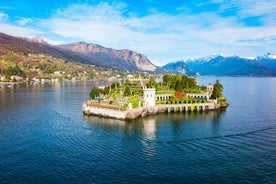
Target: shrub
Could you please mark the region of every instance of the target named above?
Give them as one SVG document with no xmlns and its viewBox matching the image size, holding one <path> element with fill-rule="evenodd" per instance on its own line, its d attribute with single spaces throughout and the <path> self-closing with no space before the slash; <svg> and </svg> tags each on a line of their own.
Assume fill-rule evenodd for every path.
<svg viewBox="0 0 276 184">
<path fill-rule="evenodd" d="M 132 106 L 133 109 L 138 107 L 139 106 L 139 102 L 140 100 L 138 96 L 134 95 L 135 96 L 130 96 L 128 100 L 130 104 L 131 102 Z"/>
</svg>

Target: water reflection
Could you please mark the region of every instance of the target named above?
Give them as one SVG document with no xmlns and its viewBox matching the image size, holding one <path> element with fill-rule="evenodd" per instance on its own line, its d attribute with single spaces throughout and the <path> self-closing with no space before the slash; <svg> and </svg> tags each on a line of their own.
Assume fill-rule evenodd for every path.
<svg viewBox="0 0 276 184">
<path fill-rule="evenodd" d="M 132 139 L 136 139 L 141 140 L 147 142 L 179 141 L 192 139 L 197 138 L 201 138 L 205 136 L 216 136 L 220 135 L 220 121 L 224 116 L 225 110 L 218 111 L 200 112 L 178 113 L 167 113 L 150 116 L 143 118 L 139 118 L 135 120 L 128 120 L 126 121 L 94 116 L 88 116 L 84 115 L 84 119 L 88 126 L 92 131 L 96 129 L 99 130 L 104 131 L 108 134 L 119 134 L 120 138 Z"/>
<path fill-rule="evenodd" d="M 126 121 L 122 120 L 107 118 L 95 116 L 89 116 L 85 115 L 83 116 L 85 121 L 89 123 L 90 125 L 97 126 L 99 125 L 100 126 L 105 130 L 108 130 L 114 128 L 118 129 L 116 128 L 120 127 L 125 127 Z"/>
<path fill-rule="evenodd" d="M 143 122 L 143 134 L 145 139 L 152 140 L 152 141 L 156 139 L 156 120 L 152 118 L 146 118 L 148 119 L 144 118 L 142 122 Z"/>
</svg>

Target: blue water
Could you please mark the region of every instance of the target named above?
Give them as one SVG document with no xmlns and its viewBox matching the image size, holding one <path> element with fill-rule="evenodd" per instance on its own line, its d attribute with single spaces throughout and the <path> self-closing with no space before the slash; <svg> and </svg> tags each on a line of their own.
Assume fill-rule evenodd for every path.
<svg viewBox="0 0 276 184">
<path fill-rule="evenodd" d="M 230 105 L 226 110 L 200 113 L 183 113 L 161 114 L 131 121 L 123 121 L 83 115 L 81 110 L 83 101 L 87 100 L 91 86 L 103 84 L 90 82 L 84 83 L 63 83 L 28 85 L 16 85 L 12 88 L 0 87 L 0 183 L 276 183 L 276 78 L 255 78 L 223 77 L 219 79 L 224 86 L 224 93 L 228 98 Z M 205 84 L 215 81 L 218 77 L 199 77 L 199 84 Z"/>
</svg>

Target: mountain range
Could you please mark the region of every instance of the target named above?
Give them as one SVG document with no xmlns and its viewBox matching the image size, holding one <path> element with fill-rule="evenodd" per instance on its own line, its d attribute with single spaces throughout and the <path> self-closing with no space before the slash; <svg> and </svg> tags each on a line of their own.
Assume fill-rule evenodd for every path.
<svg viewBox="0 0 276 184">
<path fill-rule="evenodd" d="M 152 64 L 146 56 L 134 51 L 128 50 L 127 49 L 119 50 L 114 49 L 110 48 L 106 48 L 102 46 L 93 44 L 89 44 L 82 42 L 75 43 L 62 45 L 51 45 L 49 44 L 41 38 L 38 37 L 30 39 L 28 38 L 21 38 L 15 37 L 0 33 L 0 54 L 6 54 L 10 52 L 19 52 L 25 54 L 45 54 L 56 58 L 60 58 L 70 62 L 77 62 L 94 65 L 98 67 L 115 69 L 117 70 L 140 71 L 146 71 L 153 72 L 160 69 L 153 64 Z"/>
<path fill-rule="evenodd" d="M 231 76 L 276 76 L 276 55 L 268 53 L 262 56 L 260 56 L 251 59 L 243 58 L 237 56 L 225 57 L 220 55 L 216 55 L 194 59 L 190 59 L 173 62 L 171 62 L 162 67 L 165 72 L 172 73 L 177 73 L 189 75 L 208 75 Z"/>
<path fill-rule="evenodd" d="M 33 38 L 23 38 L 15 37 L 1 33 L 0 34 L 0 54 L 4 55 L 10 52 L 21 53 L 26 55 L 29 54 L 42 54 L 50 56 L 54 58 L 59 58 L 69 62 L 75 62 L 92 65 L 103 68 L 126 71 L 142 72 L 173 73 L 177 73 L 189 75 L 209 75 L 232 76 L 276 76 L 276 54 L 264 54 L 264 55 L 249 59 L 236 56 L 227 57 L 219 55 L 216 55 L 194 59 L 190 59 L 171 62 L 161 67 L 156 66 L 144 55 L 137 52 L 126 49 L 118 50 L 111 48 L 107 48 L 100 45 L 92 44 L 81 42 L 59 45 L 51 45 L 41 38 L 37 37 Z"/>
</svg>

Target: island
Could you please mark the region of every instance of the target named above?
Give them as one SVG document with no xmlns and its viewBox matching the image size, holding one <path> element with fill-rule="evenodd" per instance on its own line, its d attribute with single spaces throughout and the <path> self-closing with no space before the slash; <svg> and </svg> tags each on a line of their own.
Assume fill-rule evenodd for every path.
<svg viewBox="0 0 276 184">
<path fill-rule="evenodd" d="M 210 83 L 206 86 L 199 86 L 196 78 L 183 75 L 166 74 L 158 78 L 154 76 L 149 77 L 143 76 L 136 77 L 130 76 L 123 83 L 115 82 L 110 85 L 103 87 L 92 87 L 90 93 L 90 100 L 83 103 L 82 111 L 86 115 L 93 115 L 124 120 L 129 119 L 134 119 L 139 117 L 166 112 L 180 112 L 203 111 L 215 110 L 228 107 L 228 103 L 226 97 L 222 94 L 223 86 L 217 79 L 214 85 Z"/>
</svg>

